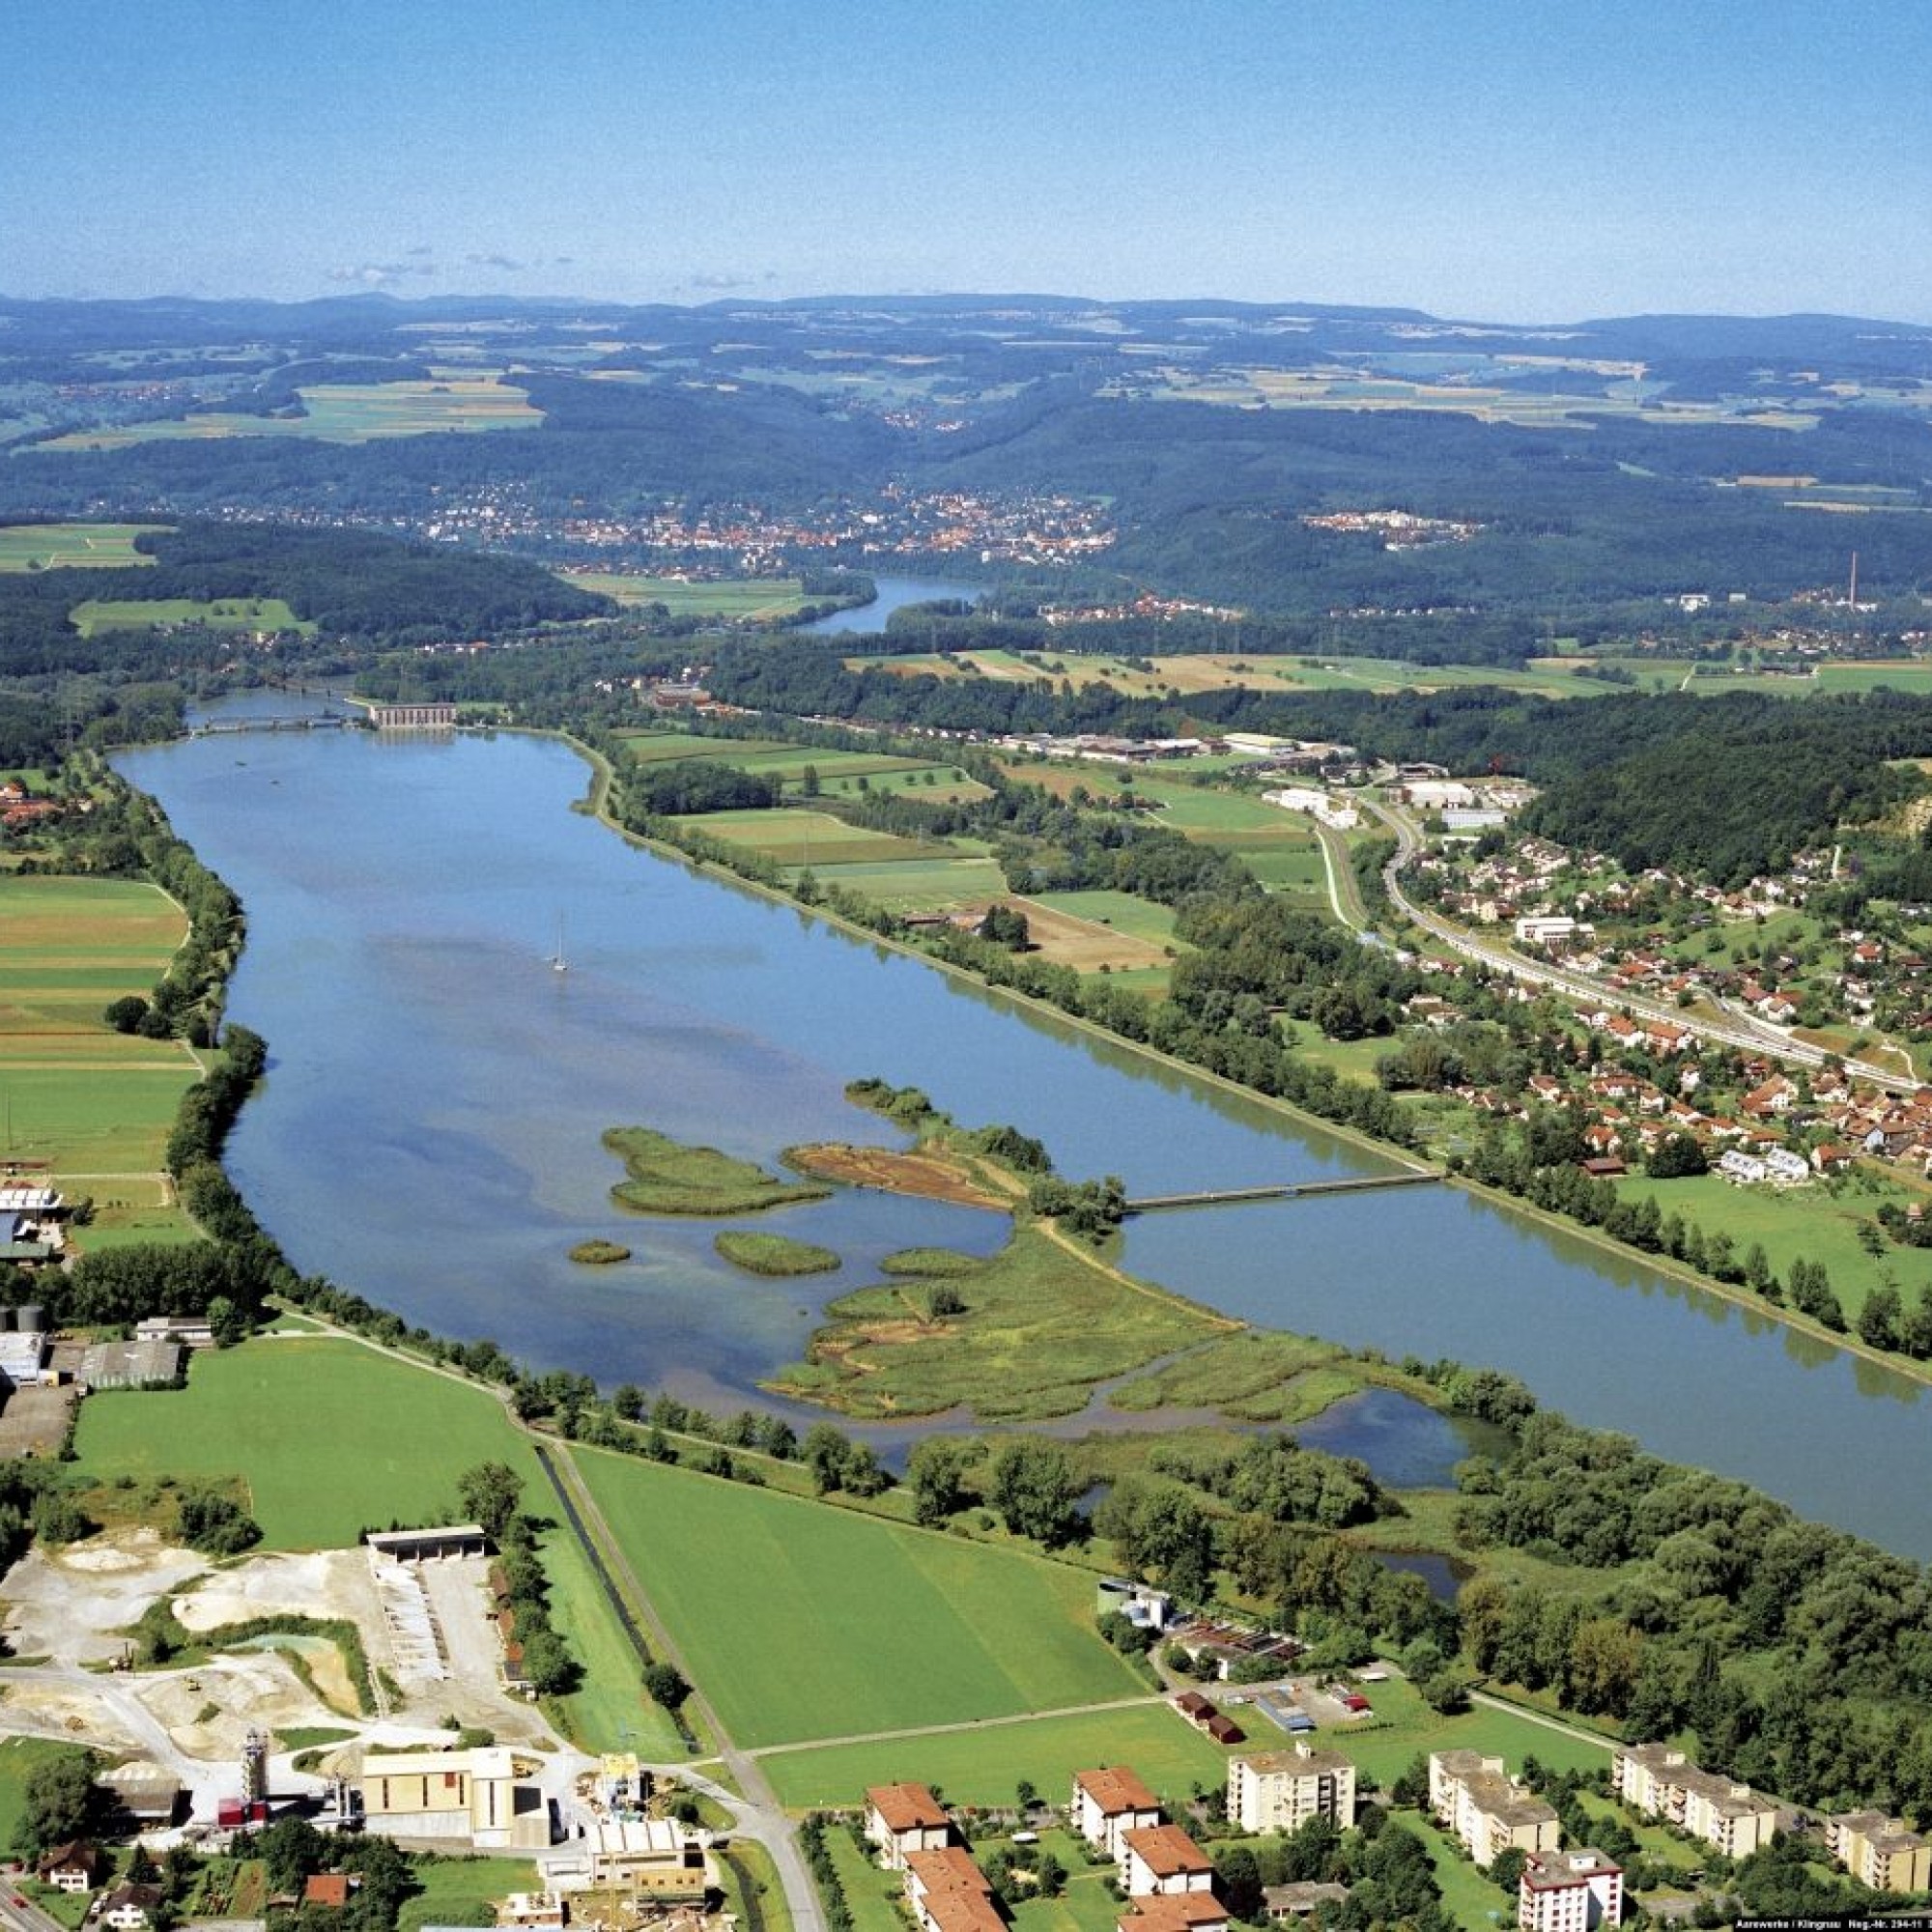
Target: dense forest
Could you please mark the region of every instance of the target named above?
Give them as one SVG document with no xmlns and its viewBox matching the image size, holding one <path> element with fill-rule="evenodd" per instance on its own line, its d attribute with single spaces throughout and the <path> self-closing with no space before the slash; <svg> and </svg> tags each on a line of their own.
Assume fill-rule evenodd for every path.
<svg viewBox="0 0 1932 1932">
<path fill-rule="evenodd" d="M 469 639 L 489 633 L 599 614 L 612 608 L 607 600 L 572 587 L 534 564 L 512 558 L 415 544 L 363 530 L 297 528 L 271 524 L 193 524 L 138 538 L 136 547 L 155 561 L 123 569 L 48 569 L 0 574 L 0 676 L 96 673 L 112 678 L 176 676 L 233 656 L 234 638 L 180 626 L 164 637 L 146 629 L 80 637 L 69 614 L 83 602 L 279 598 L 331 638 L 396 644 Z"/>
</svg>

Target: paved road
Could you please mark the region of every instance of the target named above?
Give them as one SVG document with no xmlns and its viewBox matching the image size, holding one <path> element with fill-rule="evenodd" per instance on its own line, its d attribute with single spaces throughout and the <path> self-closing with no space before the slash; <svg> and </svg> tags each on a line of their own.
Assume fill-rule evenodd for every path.
<svg viewBox="0 0 1932 1932">
<path fill-rule="evenodd" d="M 1382 874 L 1391 901 L 1411 923 L 1457 954 L 1509 974 L 1525 984 L 1546 987 L 1575 1001 L 1626 1009 L 1634 1016 L 1677 1024 L 1698 1037 L 1810 1066 L 1819 1066 L 1833 1055 L 1769 1025 L 1740 1015 L 1722 1023 L 1662 1002 L 1608 987 L 1592 976 L 1551 962 L 1531 959 L 1499 941 L 1477 940 L 1468 931 L 1409 898 L 1403 890 L 1401 874 L 1425 847 L 1421 832 L 1406 814 L 1364 798 L 1360 803 L 1395 834 L 1399 847 Z M 1843 1063 L 1854 1076 L 1894 1091 L 1917 1091 L 1922 1083 L 1868 1062 L 1848 1060 Z"/>
</svg>

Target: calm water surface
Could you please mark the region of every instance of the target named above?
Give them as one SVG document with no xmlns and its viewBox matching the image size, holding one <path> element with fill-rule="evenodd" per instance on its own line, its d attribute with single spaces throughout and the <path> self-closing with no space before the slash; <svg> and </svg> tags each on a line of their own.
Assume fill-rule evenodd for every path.
<svg viewBox="0 0 1932 1932">
<path fill-rule="evenodd" d="M 440 1333 L 492 1337 L 521 1357 L 731 1406 L 802 1348 L 821 1306 L 895 1248 L 917 1243 L 991 1250 L 1006 1223 L 976 1211 L 856 1192 L 760 1220 L 844 1255 L 840 1275 L 777 1283 L 739 1274 L 711 1251 L 719 1224 L 624 1216 L 608 1200 L 616 1168 L 597 1144 L 605 1127 L 637 1122 L 766 1162 L 801 1139 L 888 1139 L 840 1091 L 862 1073 L 922 1086 L 961 1122 L 1009 1121 L 1045 1141 L 1068 1175 L 1118 1173 L 1137 1192 L 1378 1171 L 1378 1158 L 716 879 L 634 849 L 578 811 L 585 767 L 559 744 L 517 737 L 435 739 L 327 733 L 209 737 L 119 760 L 247 904 L 250 942 L 232 989 L 231 1012 L 270 1038 L 272 1069 L 231 1142 L 236 1180 L 293 1259 Z M 1129 1268 L 1241 1317 L 1387 1350 L 1499 1365 L 1577 1419 L 1629 1431 L 1660 1453 L 1747 1478 L 1809 1513 L 1918 1556 L 1932 1556 L 1932 1496 L 1921 1483 L 1932 1415 L 1920 1387 L 1646 1269 L 1444 1187 L 1151 1215 L 1129 1225 Z M 1371 1400 L 1327 1426 L 1384 1473 L 1417 1428 Z M 574 1266 L 566 1249 L 592 1235 L 625 1241 L 636 1259 L 609 1270 Z M 562 920 L 571 970 L 548 967 Z"/>
<path fill-rule="evenodd" d="M 877 595 L 871 604 L 824 617 L 799 628 L 803 634 L 834 634 L 843 632 L 868 636 L 883 633 L 893 612 L 909 604 L 954 600 L 975 601 L 983 591 L 983 585 L 955 581 L 895 577 L 873 574 Z"/>
</svg>

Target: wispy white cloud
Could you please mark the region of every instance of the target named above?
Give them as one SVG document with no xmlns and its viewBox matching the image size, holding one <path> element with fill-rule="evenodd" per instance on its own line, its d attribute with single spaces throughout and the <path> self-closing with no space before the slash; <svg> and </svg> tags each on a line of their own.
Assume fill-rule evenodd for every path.
<svg viewBox="0 0 1932 1932">
<path fill-rule="evenodd" d="M 337 266 L 327 270 L 328 279 L 334 282 L 367 288 L 382 288 L 406 278 L 434 275 L 437 271 L 434 262 L 426 260 L 379 263 L 367 262 L 352 266 Z"/>
</svg>

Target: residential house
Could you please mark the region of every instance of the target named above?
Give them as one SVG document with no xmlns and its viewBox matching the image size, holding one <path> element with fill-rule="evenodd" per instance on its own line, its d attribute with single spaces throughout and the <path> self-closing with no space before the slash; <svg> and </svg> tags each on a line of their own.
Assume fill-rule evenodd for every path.
<svg viewBox="0 0 1932 1932">
<path fill-rule="evenodd" d="M 124 1883 L 106 1895 L 99 1910 L 99 1922 L 113 1932 L 146 1932 L 154 1923 L 162 1902 L 162 1893 L 157 1886 Z"/>
<path fill-rule="evenodd" d="M 1741 1858 L 1770 1843 L 1778 1827 L 1776 1802 L 1723 1776 L 1702 1771 L 1682 1752 L 1659 1743 L 1618 1747 L 1612 1753 L 1612 1785 L 1618 1797 L 1635 1809 L 1674 1825 L 1730 1856 Z"/>
<path fill-rule="evenodd" d="M 1214 1869 L 1208 1856 L 1180 1827 L 1157 1823 L 1122 1832 L 1120 1859 L 1122 1888 L 1131 1899 L 1151 1893 L 1210 1892 Z"/>
<path fill-rule="evenodd" d="M 1429 1763 L 1431 1809 L 1440 1824 L 1456 1835 L 1477 1865 L 1488 1866 L 1502 1850 L 1516 1848 L 1525 1852 L 1556 1850 L 1560 1836 L 1555 1809 L 1505 1775 L 1504 1759 L 1463 1748 L 1431 1753 Z"/>
<path fill-rule="evenodd" d="M 1004 1932 L 1005 1924 L 991 1887 L 968 1851 L 956 1845 L 943 1849 L 911 1851 L 905 1855 L 904 1869 L 907 1899 L 920 1932 Z"/>
<path fill-rule="evenodd" d="M 1599 1925 L 1618 1925 L 1623 1912 L 1623 1872 L 1603 1854 L 1591 1847 L 1566 1851 L 1529 1852 L 1519 1884 L 1518 1926 L 1525 1932 L 1588 1932 Z"/>
<path fill-rule="evenodd" d="M 1161 1815 L 1158 1802 L 1133 1770 L 1123 1767 L 1106 1767 L 1075 1773 L 1070 1810 L 1073 1825 L 1090 1846 L 1118 1862 L 1122 1857 L 1122 1839 L 1126 1832 L 1158 1825 Z"/>
<path fill-rule="evenodd" d="M 1132 1909 L 1117 1918 L 1117 1932 L 1227 1932 L 1231 1918 L 1226 1908 L 1209 1892 L 1151 1893 L 1132 1901 Z"/>
<path fill-rule="evenodd" d="M 912 1853 L 944 1850 L 952 1840 L 949 1817 L 927 1785 L 902 1783 L 869 1788 L 866 1794 L 865 1835 L 877 1846 L 888 1868 L 903 1870 Z"/>
<path fill-rule="evenodd" d="M 39 1860 L 36 1870 L 42 1882 L 63 1892 L 76 1894 L 91 1890 L 101 1871 L 102 1860 L 99 1849 L 87 1840 L 75 1840 L 50 1849 Z"/>
<path fill-rule="evenodd" d="M 1833 1857 L 1864 1885 L 1882 1891 L 1912 1892 L 1932 1889 L 1932 1846 L 1923 1835 L 1907 1828 L 1901 1819 L 1888 1818 L 1883 1811 L 1869 1810 L 1828 1816 L 1825 1820 L 1826 1842 Z"/>
<path fill-rule="evenodd" d="M 1344 1830 L 1353 1824 L 1356 1777 L 1354 1764 L 1341 1753 L 1315 1748 L 1300 1741 L 1292 1749 L 1234 1757 L 1229 1764 L 1228 1809 L 1242 1831 L 1253 1834 L 1271 1831 L 1295 1832 L 1312 1817 L 1321 1816 Z"/>
</svg>

